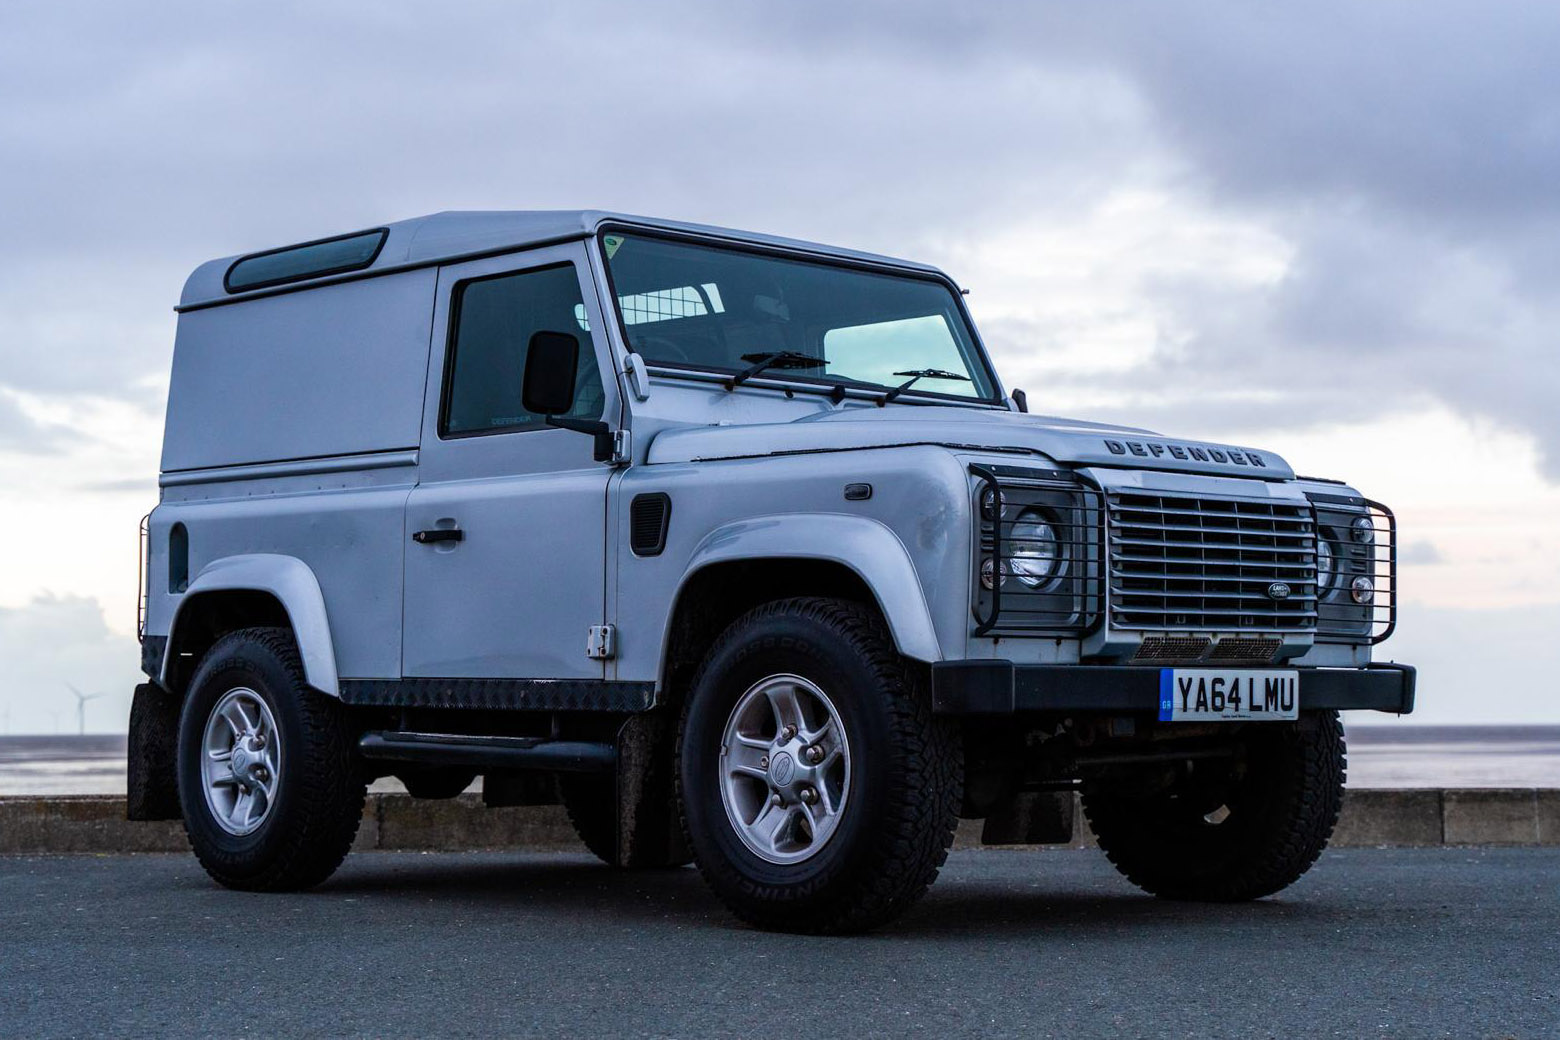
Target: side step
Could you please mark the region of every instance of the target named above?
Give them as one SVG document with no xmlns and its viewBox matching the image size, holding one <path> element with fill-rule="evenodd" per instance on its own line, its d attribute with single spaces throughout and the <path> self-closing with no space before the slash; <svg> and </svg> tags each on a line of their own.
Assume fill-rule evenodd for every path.
<svg viewBox="0 0 1560 1040">
<path fill-rule="evenodd" d="M 359 751 L 365 758 L 435 765 L 462 765 L 482 768 L 529 769 L 568 772 L 603 772 L 615 769 L 617 756 L 614 744 L 526 737 L 480 736 L 392 731 L 377 731 L 364 734 L 359 740 Z"/>
</svg>

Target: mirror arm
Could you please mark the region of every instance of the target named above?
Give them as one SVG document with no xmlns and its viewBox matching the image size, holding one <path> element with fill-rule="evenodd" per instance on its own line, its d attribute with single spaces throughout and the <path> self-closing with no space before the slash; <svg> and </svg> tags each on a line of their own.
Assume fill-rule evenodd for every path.
<svg viewBox="0 0 1560 1040">
<path fill-rule="evenodd" d="M 595 461 L 601 462 L 610 461 L 613 457 L 615 448 L 613 435 L 610 427 L 603 421 L 549 415 L 542 418 L 548 426 L 576 431 L 590 435 L 594 438 L 593 453 Z"/>
</svg>

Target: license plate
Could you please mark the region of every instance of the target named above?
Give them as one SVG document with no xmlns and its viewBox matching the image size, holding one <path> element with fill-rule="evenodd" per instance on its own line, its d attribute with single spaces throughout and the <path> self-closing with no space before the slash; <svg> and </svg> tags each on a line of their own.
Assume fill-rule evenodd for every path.
<svg viewBox="0 0 1560 1040">
<path fill-rule="evenodd" d="M 1159 721 L 1270 721 L 1293 720 L 1299 716 L 1298 672 L 1289 670 L 1199 669 L 1163 668 L 1160 676 Z"/>
</svg>

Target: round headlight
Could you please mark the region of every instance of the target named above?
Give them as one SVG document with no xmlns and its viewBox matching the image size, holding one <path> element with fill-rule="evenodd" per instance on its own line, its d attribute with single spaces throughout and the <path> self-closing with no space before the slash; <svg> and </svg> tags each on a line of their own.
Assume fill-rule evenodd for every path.
<svg viewBox="0 0 1560 1040">
<path fill-rule="evenodd" d="M 1317 592 L 1318 598 L 1324 598 L 1330 591 L 1333 584 L 1336 566 L 1334 552 L 1330 542 L 1324 537 L 1319 537 L 1317 543 Z"/>
<path fill-rule="evenodd" d="M 1353 579 L 1350 588 L 1352 598 L 1356 604 L 1365 605 L 1371 603 L 1374 597 L 1374 586 L 1370 577 L 1360 576 Z"/>
<path fill-rule="evenodd" d="M 1059 570 L 1060 554 L 1057 536 L 1051 525 L 1032 512 L 1023 513 L 1012 527 L 1009 572 L 1027 587 L 1036 588 L 1050 581 Z"/>
<path fill-rule="evenodd" d="M 989 521 L 996 519 L 1000 511 L 1000 502 L 998 494 L 994 488 L 987 487 L 981 495 L 981 508 L 982 518 Z"/>
<path fill-rule="evenodd" d="M 980 573 L 981 584 L 987 590 L 994 590 L 998 580 L 997 576 L 998 572 L 995 561 L 988 556 L 981 564 Z M 1005 584 L 1009 568 L 1005 562 L 1001 570 L 1001 579 Z"/>
<path fill-rule="evenodd" d="M 1375 528 L 1372 519 L 1368 516 L 1358 516 L 1352 521 L 1350 530 L 1351 536 L 1355 542 L 1364 543 L 1372 541 L 1375 535 Z"/>
</svg>

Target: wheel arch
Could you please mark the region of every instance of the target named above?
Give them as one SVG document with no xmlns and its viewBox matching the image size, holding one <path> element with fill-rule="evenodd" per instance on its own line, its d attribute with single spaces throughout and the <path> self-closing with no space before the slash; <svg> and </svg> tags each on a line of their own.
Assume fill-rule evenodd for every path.
<svg viewBox="0 0 1560 1040">
<path fill-rule="evenodd" d="M 661 677 L 664 690 L 677 690 L 725 625 L 753 606 L 775 599 L 807 595 L 831 596 L 867 603 L 881 614 L 900 655 L 929 664 L 942 658 L 926 597 L 908 552 L 894 531 L 874 519 L 828 514 L 789 514 L 749 519 L 725 525 L 707 535 L 693 553 L 671 601 L 663 637 Z"/>
<path fill-rule="evenodd" d="M 308 685 L 330 696 L 339 696 L 338 674 L 328 618 L 320 585 L 311 568 L 299 558 L 278 554 L 242 554 L 214 560 L 199 571 L 180 600 L 170 625 L 168 645 L 158 682 L 168 691 L 182 695 L 202 654 L 222 635 L 240 628 L 255 626 L 276 626 L 290 629 L 296 642 Z"/>
</svg>

